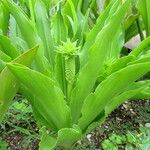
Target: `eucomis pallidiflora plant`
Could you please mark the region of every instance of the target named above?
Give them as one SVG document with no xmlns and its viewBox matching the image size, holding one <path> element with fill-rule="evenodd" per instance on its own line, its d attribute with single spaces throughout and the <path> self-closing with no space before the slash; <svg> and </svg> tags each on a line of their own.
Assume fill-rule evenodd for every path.
<svg viewBox="0 0 150 150">
<path fill-rule="evenodd" d="M 142 80 L 143 76 L 150 71 L 150 57 L 149 53 L 150 41 L 150 37 L 141 42 L 141 44 L 128 55 L 122 56 L 122 50 L 125 39 L 125 18 L 128 11 L 131 7 L 131 1 L 112 0 L 103 11 L 99 14 L 96 10 L 97 5 L 95 0 L 81 1 L 83 0 L 69 0 L 56 2 L 55 4 L 47 0 L 33 0 L 21 1 L 16 3 L 11 0 L 1 0 L 0 7 L 1 18 L 0 23 L 1 34 L 0 35 L 0 120 L 2 121 L 3 117 L 9 106 L 13 98 L 17 92 L 25 96 L 32 106 L 34 116 L 41 130 L 41 141 L 39 147 L 42 150 L 48 150 L 53 149 L 59 146 L 65 149 L 72 149 L 75 143 L 82 138 L 85 134 L 104 121 L 107 116 L 116 108 L 125 101 L 131 99 L 150 99 L 150 80 Z M 147 32 L 149 31 L 146 25 Z"/>
</svg>

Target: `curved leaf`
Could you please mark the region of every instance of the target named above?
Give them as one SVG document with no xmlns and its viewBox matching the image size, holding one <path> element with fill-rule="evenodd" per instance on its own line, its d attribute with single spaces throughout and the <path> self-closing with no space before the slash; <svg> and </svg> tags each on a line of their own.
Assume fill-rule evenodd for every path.
<svg viewBox="0 0 150 150">
<path fill-rule="evenodd" d="M 17 80 L 14 76 L 8 69 L 7 66 L 0 74 L 0 122 L 1 122 L 11 102 L 11 101 L 14 97 L 19 87 L 19 84 Z M 38 47 L 37 45 L 35 48 L 34 46 L 34 48 L 30 50 L 18 57 L 14 60 L 12 61 L 14 62 L 21 63 L 25 65 L 27 65 L 31 64 L 32 61 L 37 51 Z"/>
<path fill-rule="evenodd" d="M 44 131 L 43 129 L 43 134 L 42 139 L 39 146 L 40 148 L 40 150 L 51 150 L 57 147 L 57 146 L 67 149 L 71 149 L 76 142 L 81 139 L 82 135 L 82 133 L 80 129 L 77 125 L 74 125 L 73 128 L 64 128 L 58 131 L 58 135 L 57 137 L 53 137 L 47 134 L 46 130 Z"/>
<path fill-rule="evenodd" d="M 2 34 L 5 35 L 7 35 L 9 23 L 9 11 L 4 7 L 2 3 L 0 3 L 0 29 L 2 30 Z"/>
<path fill-rule="evenodd" d="M 132 85 L 131 85 L 129 90 L 128 91 L 128 87 L 125 92 L 124 92 L 118 96 L 111 100 L 111 102 L 109 102 L 105 108 L 105 112 L 106 116 L 109 114 L 120 105 L 125 101 L 129 100 L 130 99 L 134 96 L 136 95 L 145 89 L 149 86 L 150 86 L 150 80 L 148 81 L 143 81 L 135 83 Z"/>
<path fill-rule="evenodd" d="M 116 11 L 116 10 L 119 6 L 120 2 L 118 0 L 116 1 L 112 1 L 109 5 L 100 15 L 97 20 L 96 23 L 89 33 L 88 32 L 87 37 L 84 45 L 82 49 L 82 51 L 80 55 L 80 58 L 81 68 L 85 65 L 86 61 L 86 60 L 88 57 L 88 50 L 94 43 L 98 34 L 102 29 L 106 23 L 106 21 L 107 23 L 109 19 L 107 19 L 112 17 L 112 13 L 113 15 Z"/>
<path fill-rule="evenodd" d="M 53 68 L 54 62 L 54 46 L 52 36 L 50 30 L 50 25 L 48 16 L 45 4 L 40 0 L 36 0 L 35 5 L 35 11 L 36 21 L 36 25 L 38 32 L 39 35 L 42 41 L 43 41 L 45 53 L 46 53 L 46 57 L 47 57 L 50 63 L 52 68 Z"/>
<path fill-rule="evenodd" d="M 150 63 L 138 63 L 140 64 L 131 65 L 124 68 L 114 73 L 107 78 L 97 87 L 95 92 L 94 93 L 89 95 L 84 102 L 84 104 L 82 110 L 82 115 L 80 119 L 78 124 L 81 129 L 85 129 L 97 116 L 113 98 L 117 96 L 129 85 L 141 77 L 149 71 L 150 71 Z"/>
<path fill-rule="evenodd" d="M 149 36 L 150 34 L 150 17 L 149 13 L 150 5 L 150 1 L 148 0 L 139 0 L 138 3 L 138 8 L 141 14 L 142 15 L 146 30 L 147 36 Z"/>
<path fill-rule="evenodd" d="M 13 59 L 15 59 L 18 55 L 19 57 L 19 53 L 16 49 L 12 44 L 9 38 L 5 36 L 1 35 L 0 36 L 0 44 L 3 52 L 5 53 Z"/>
<path fill-rule="evenodd" d="M 113 17 L 110 21 L 100 32 L 97 36 L 96 40 L 93 46 L 90 48 L 89 53 L 89 58 L 86 65 L 80 70 L 77 80 L 76 85 L 72 92 L 70 100 L 70 106 L 74 123 L 76 123 L 78 119 L 80 116 L 81 110 L 84 100 L 86 97 L 91 91 L 96 81 L 99 74 L 102 70 L 104 66 L 104 63 L 110 50 L 113 39 L 111 40 L 109 39 L 109 35 L 114 35 L 116 32 L 116 30 L 120 24 L 122 20 L 123 19 L 127 9 L 128 9 L 129 3 L 131 1 L 127 1 L 121 8 Z"/>
<path fill-rule="evenodd" d="M 70 110 L 66 103 L 64 99 L 64 96 L 61 90 L 58 88 L 56 83 L 48 77 L 36 71 L 34 71 L 22 65 L 16 64 L 9 64 L 7 65 L 10 71 L 16 76 L 19 81 L 25 85 L 28 89 L 32 89 L 32 93 L 34 93 L 32 101 L 33 106 L 37 109 L 35 110 L 39 110 L 41 115 L 46 119 L 49 124 L 49 127 L 56 131 L 62 128 L 71 126 L 71 121 Z M 34 83 L 33 81 L 34 78 Z"/>
</svg>

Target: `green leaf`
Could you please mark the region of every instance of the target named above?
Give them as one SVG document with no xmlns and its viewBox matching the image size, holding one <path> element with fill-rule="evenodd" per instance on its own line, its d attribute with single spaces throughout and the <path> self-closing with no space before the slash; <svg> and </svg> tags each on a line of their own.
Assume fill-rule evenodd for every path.
<svg viewBox="0 0 150 150">
<path fill-rule="evenodd" d="M 61 56 L 63 55 L 59 53 L 56 55 L 55 62 L 55 77 L 60 87 L 66 96 L 67 91 L 66 87 L 67 88 L 65 73 L 65 61 L 63 56 Z"/>
<path fill-rule="evenodd" d="M 129 12 L 128 13 L 128 14 L 125 20 L 125 40 L 126 42 L 130 40 L 131 38 L 135 36 L 140 32 L 141 28 L 140 24 L 141 22 L 139 20 L 139 14 L 136 7 L 136 3 L 137 1 L 132 0 L 132 6 Z"/>
<path fill-rule="evenodd" d="M 124 68 L 114 73 L 107 78 L 97 87 L 95 92 L 94 93 L 89 95 L 84 102 L 84 104 L 82 110 L 82 115 L 80 119 L 78 124 L 81 129 L 85 129 L 97 116 L 111 100 L 117 96 L 128 86 L 135 81 L 141 77 L 149 71 L 150 71 L 150 63 L 138 63 L 140 64 L 131 65 Z"/>
<path fill-rule="evenodd" d="M 37 0 L 31 0 L 33 1 L 28 0 L 27 3 L 28 3 L 28 7 L 30 11 L 30 17 L 34 25 L 35 21 L 35 16 L 34 9 L 35 1 Z"/>
<path fill-rule="evenodd" d="M 142 100 L 141 99 L 149 100 L 150 98 L 150 87 L 147 88 L 141 91 L 132 97 L 133 100 L 140 100 L 138 99 Z"/>
<path fill-rule="evenodd" d="M 50 7 L 52 3 L 52 1 L 46 0 L 42 0 L 45 4 L 47 11 L 49 14 Z M 53 0 L 53 2 L 56 1 L 56 4 L 58 0 Z"/>
<path fill-rule="evenodd" d="M 123 57 L 122 57 L 118 59 L 117 59 L 104 70 L 103 73 L 101 73 L 98 79 L 98 82 L 100 82 L 106 78 L 106 77 L 119 70 L 125 67 L 131 62 L 136 59 L 135 58 L 134 56 L 129 56 L 131 55 Z"/>
<path fill-rule="evenodd" d="M 57 46 L 63 44 L 60 42 L 64 41 L 64 43 L 67 39 L 67 33 L 68 35 L 67 27 L 64 21 L 64 17 L 61 11 L 62 10 L 59 10 L 56 15 L 52 18 L 52 26 L 51 28 L 53 36 L 55 42 L 55 46 L 56 44 Z M 54 67 L 55 76 L 61 88 L 65 95 L 67 95 L 64 93 L 67 93 L 66 88 L 65 70 L 65 63 L 64 58 L 61 54 L 57 53 L 55 59 L 55 69 Z"/>
<path fill-rule="evenodd" d="M 70 0 L 66 0 L 68 1 L 66 2 L 63 10 L 64 18 L 65 21 L 69 31 L 74 31 L 73 32 L 73 35 L 75 35 L 77 31 L 78 23 L 77 15 L 76 11 L 76 7 L 74 1 Z M 70 28 L 71 26 L 72 28 L 73 29 L 69 30 Z"/>
<path fill-rule="evenodd" d="M 90 5 L 93 0 L 83 0 L 82 3 L 82 10 L 83 14 L 85 14 Z M 96 0 L 94 0 L 94 1 L 95 1 Z"/>
<path fill-rule="evenodd" d="M 139 63 L 150 62 L 150 56 L 145 56 L 141 58 L 136 60 L 129 63 L 127 64 L 130 65 Z"/>
<path fill-rule="evenodd" d="M 101 31 L 106 23 L 107 21 L 108 23 L 109 18 L 111 18 L 116 11 L 119 6 L 119 4 L 120 4 L 118 0 L 116 1 L 114 1 L 110 3 L 110 4 L 100 15 L 97 20 L 96 23 L 89 33 L 88 32 L 87 36 L 83 49 L 82 47 L 82 51 L 80 55 L 80 59 L 81 67 L 83 67 L 86 62 L 88 55 L 89 48 L 93 45 L 99 32 Z"/>
<path fill-rule="evenodd" d="M 64 128 L 58 131 L 58 133 L 57 146 L 61 146 L 67 149 L 72 148 L 75 143 L 79 140 L 81 139 L 82 135 L 82 133 L 80 129 L 77 125 L 74 125 L 73 128 Z"/>
<path fill-rule="evenodd" d="M 45 127 L 44 127 L 40 129 L 41 139 L 39 145 L 39 150 L 50 150 L 54 149 L 54 148 L 56 144 L 57 139 L 54 137 L 53 137 L 49 134 L 47 132 Z"/>
<path fill-rule="evenodd" d="M 9 106 L 17 91 L 19 87 L 19 84 L 17 80 L 14 76 L 8 69 L 7 66 L 0 74 L 0 86 L 1 84 L 0 89 L 0 122 L 1 122 Z M 32 61 L 37 51 L 38 47 L 39 46 L 37 46 L 23 54 L 15 59 L 13 62 L 21 63 L 25 65 L 27 65 L 31 64 Z"/>
<path fill-rule="evenodd" d="M 150 37 L 147 38 L 141 42 L 139 46 L 132 51 L 129 55 L 139 56 L 140 54 L 150 49 Z"/>
<path fill-rule="evenodd" d="M 0 72 L 5 68 L 6 64 L 3 60 L 0 59 Z"/>
<path fill-rule="evenodd" d="M 2 1 L 6 8 L 8 9 L 15 19 L 19 27 L 23 37 L 27 42 L 30 48 L 31 47 L 32 47 L 36 45 L 37 43 L 38 37 L 36 31 L 34 27 L 34 25 L 29 19 L 22 9 L 18 6 L 11 0 L 4 0 Z"/>
<path fill-rule="evenodd" d="M 77 141 L 81 139 L 82 135 L 81 131 L 77 125 L 74 125 L 73 128 L 64 128 L 58 131 L 58 135 L 57 137 L 53 137 L 46 132 L 46 130 L 42 129 L 43 130 L 42 132 L 43 136 L 42 134 L 42 139 L 39 146 L 40 148 L 40 150 L 51 150 L 57 147 L 57 146 L 61 147 L 65 149 L 71 149 Z"/>
<path fill-rule="evenodd" d="M 112 0 L 104 0 L 104 5 L 103 3 L 104 7 L 107 7 Z"/>
<path fill-rule="evenodd" d="M 15 39 L 18 35 L 18 27 L 16 22 L 13 16 L 11 14 L 9 21 L 9 36 L 11 41 L 15 43 L 14 44 L 15 46 L 17 41 Z"/>
<path fill-rule="evenodd" d="M 11 57 L 10 57 L 0 50 L 0 59 L 6 62 L 8 62 L 12 60 Z"/>
<path fill-rule="evenodd" d="M 61 90 L 58 88 L 56 83 L 48 77 L 36 71 L 34 71 L 22 65 L 18 64 L 9 64 L 7 65 L 10 71 L 16 76 L 19 81 L 25 85 L 28 89 L 32 89 L 32 91 L 34 94 L 34 99 L 32 99 L 32 103 L 34 107 L 38 110 L 47 121 L 49 123 L 49 127 L 54 130 L 56 131 L 62 128 L 71 126 L 71 121 L 70 110 L 68 106 L 66 105 L 66 101 L 64 100 L 64 96 Z M 34 83 L 33 81 L 34 78 Z"/>
<path fill-rule="evenodd" d="M 53 36 L 54 39 L 56 44 L 58 45 L 61 44 L 61 41 L 65 41 L 67 40 L 68 30 L 67 32 L 67 27 L 64 21 L 64 16 L 60 9 L 53 17 L 52 19 L 52 23 L 51 28 Z"/>
<path fill-rule="evenodd" d="M 131 27 L 138 17 L 138 15 L 136 14 L 130 14 L 130 16 L 128 16 L 125 22 L 125 29 L 127 30 Z"/>
<path fill-rule="evenodd" d="M 15 19 L 19 27 L 21 34 L 23 38 L 27 43 L 29 47 L 30 48 L 38 44 L 39 45 L 39 49 L 36 55 L 35 59 L 36 69 L 47 75 L 50 75 L 50 67 L 48 62 L 44 55 L 44 51 L 43 48 L 44 48 L 38 35 L 35 27 L 33 23 L 24 12 L 20 7 L 11 0 L 2 0 L 3 3 L 13 16 Z"/>
<path fill-rule="evenodd" d="M 121 8 L 112 18 L 108 24 L 103 28 L 97 36 L 96 40 L 93 46 L 90 48 L 89 53 L 89 57 L 87 61 L 87 64 L 83 67 L 81 69 L 77 78 L 76 86 L 75 87 L 72 92 L 70 100 L 70 106 L 74 123 L 76 123 L 78 119 L 80 116 L 81 110 L 84 100 L 86 97 L 91 91 L 96 81 L 99 74 L 100 73 L 101 73 L 104 66 L 104 63 L 108 55 L 110 48 L 111 50 L 111 45 L 113 40 L 109 39 L 109 35 L 114 35 L 116 32 L 116 30 L 120 24 L 124 16 L 129 5 L 129 1 L 126 2 Z M 101 63 L 99 63 L 99 60 L 101 60 Z"/>
<path fill-rule="evenodd" d="M 35 7 L 36 24 L 36 25 L 38 32 L 39 35 L 42 41 L 44 46 L 44 50 L 47 58 L 49 61 L 51 65 L 51 68 L 53 68 L 54 62 L 54 46 L 52 36 L 50 30 L 50 25 L 48 15 L 47 13 L 45 4 L 40 0 L 36 0 Z"/>
<path fill-rule="evenodd" d="M 138 33 L 137 23 L 135 21 L 129 28 L 125 30 L 125 42 L 127 42 L 133 37 L 137 35 Z"/>
<path fill-rule="evenodd" d="M 38 125 L 49 127 L 49 123 L 48 122 L 37 109 L 34 105 L 34 101 L 31 101 L 34 99 L 34 95 L 30 89 L 21 84 L 19 88 L 19 92 L 24 96 L 25 96 L 30 103 L 32 107 L 34 117 L 36 120 Z"/>
<path fill-rule="evenodd" d="M 140 12 L 141 16 L 142 15 L 146 30 L 147 36 L 149 36 L 150 34 L 150 17 L 149 13 L 150 5 L 150 1 L 148 0 L 139 0 L 138 3 L 138 8 Z"/>
<path fill-rule="evenodd" d="M 149 86 L 150 86 L 150 80 L 146 81 L 142 81 L 134 83 L 128 87 L 125 91 L 126 92 L 121 93 L 121 94 L 110 101 L 105 108 L 105 112 L 106 116 L 109 114 L 115 109 L 125 101 L 129 100 L 130 99 L 134 96 L 136 95 L 145 89 Z"/>
<path fill-rule="evenodd" d="M 13 45 L 8 37 L 1 35 L 0 36 L 0 45 L 2 49 L 1 50 L 13 59 L 17 57 L 18 55 L 19 57 L 19 53 Z"/>
<path fill-rule="evenodd" d="M 4 35 L 8 35 L 7 34 L 9 23 L 9 11 L 4 7 L 2 3 L 0 3 L 0 21 L 1 19 L 0 24 L 0 29 L 2 30 L 2 34 Z"/>
</svg>

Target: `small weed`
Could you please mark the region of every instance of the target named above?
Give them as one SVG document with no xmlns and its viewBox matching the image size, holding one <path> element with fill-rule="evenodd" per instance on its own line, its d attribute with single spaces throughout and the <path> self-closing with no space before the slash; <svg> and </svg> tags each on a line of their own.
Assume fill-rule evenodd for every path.
<svg viewBox="0 0 150 150">
<path fill-rule="evenodd" d="M 33 113 L 31 107 L 31 106 L 27 101 L 27 100 L 18 95 L 17 95 L 14 100 L 11 106 L 10 106 L 9 110 L 6 114 L 5 118 L 0 126 L 0 128 L 1 138 L 7 140 L 5 141 L 10 142 L 10 140 L 14 140 L 14 147 L 16 144 L 15 142 L 17 141 L 21 144 L 18 144 L 18 146 L 21 145 L 22 149 L 25 150 L 29 148 L 29 145 L 31 145 L 31 141 L 33 143 L 37 141 L 38 141 L 39 138 L 37 124 L 36 126 L 35 121 L 33 118 Z M 0 142 L 0 150 L 2 149 L 3 150 L 1 147 L 5 144 L 5 148 L 7 146 L 1 139 Z M 15 139 L 16 138 L 18 139 Z"/>
<path fill-rule="evenodd" d="M 6 150 L 7 148 L 7 143 L 5 141 L 0 138 L 0 150 Z"/>
<path fill-rule="evenodd" d="M 150 129 L 145 127 L 142 127 L 141 126 L 139 134 L 137 131 L 128 131 L 125 135 L 121 135 L 114 133 L 110 136 L 109 137 L 108 139 L 104 140 L 102 144 L 102 148 L 105 150 L 119 150 L 117 149 L 125 147 L 126 150 L 135 150 L 133 149 L 140 150 L 146 150 L 150 149 Z"/>
</svg>

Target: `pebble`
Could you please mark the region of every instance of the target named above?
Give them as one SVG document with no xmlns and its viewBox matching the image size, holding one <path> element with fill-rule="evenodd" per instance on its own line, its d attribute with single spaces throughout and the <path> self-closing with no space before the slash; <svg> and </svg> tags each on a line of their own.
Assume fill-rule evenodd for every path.
<svg viewBox="0 0 150 150">
<path fill-rule="evenodd" d="M 92 135 L 90 134 L 88 134 L 87 137 L 88 141 L 92 141 L 91 140 Z"/>
<path fill-rule="evenodd" d="M 145 126 L 146 127 L 150 128 L 150 123 L 146 123 Z"/>
</svg>

